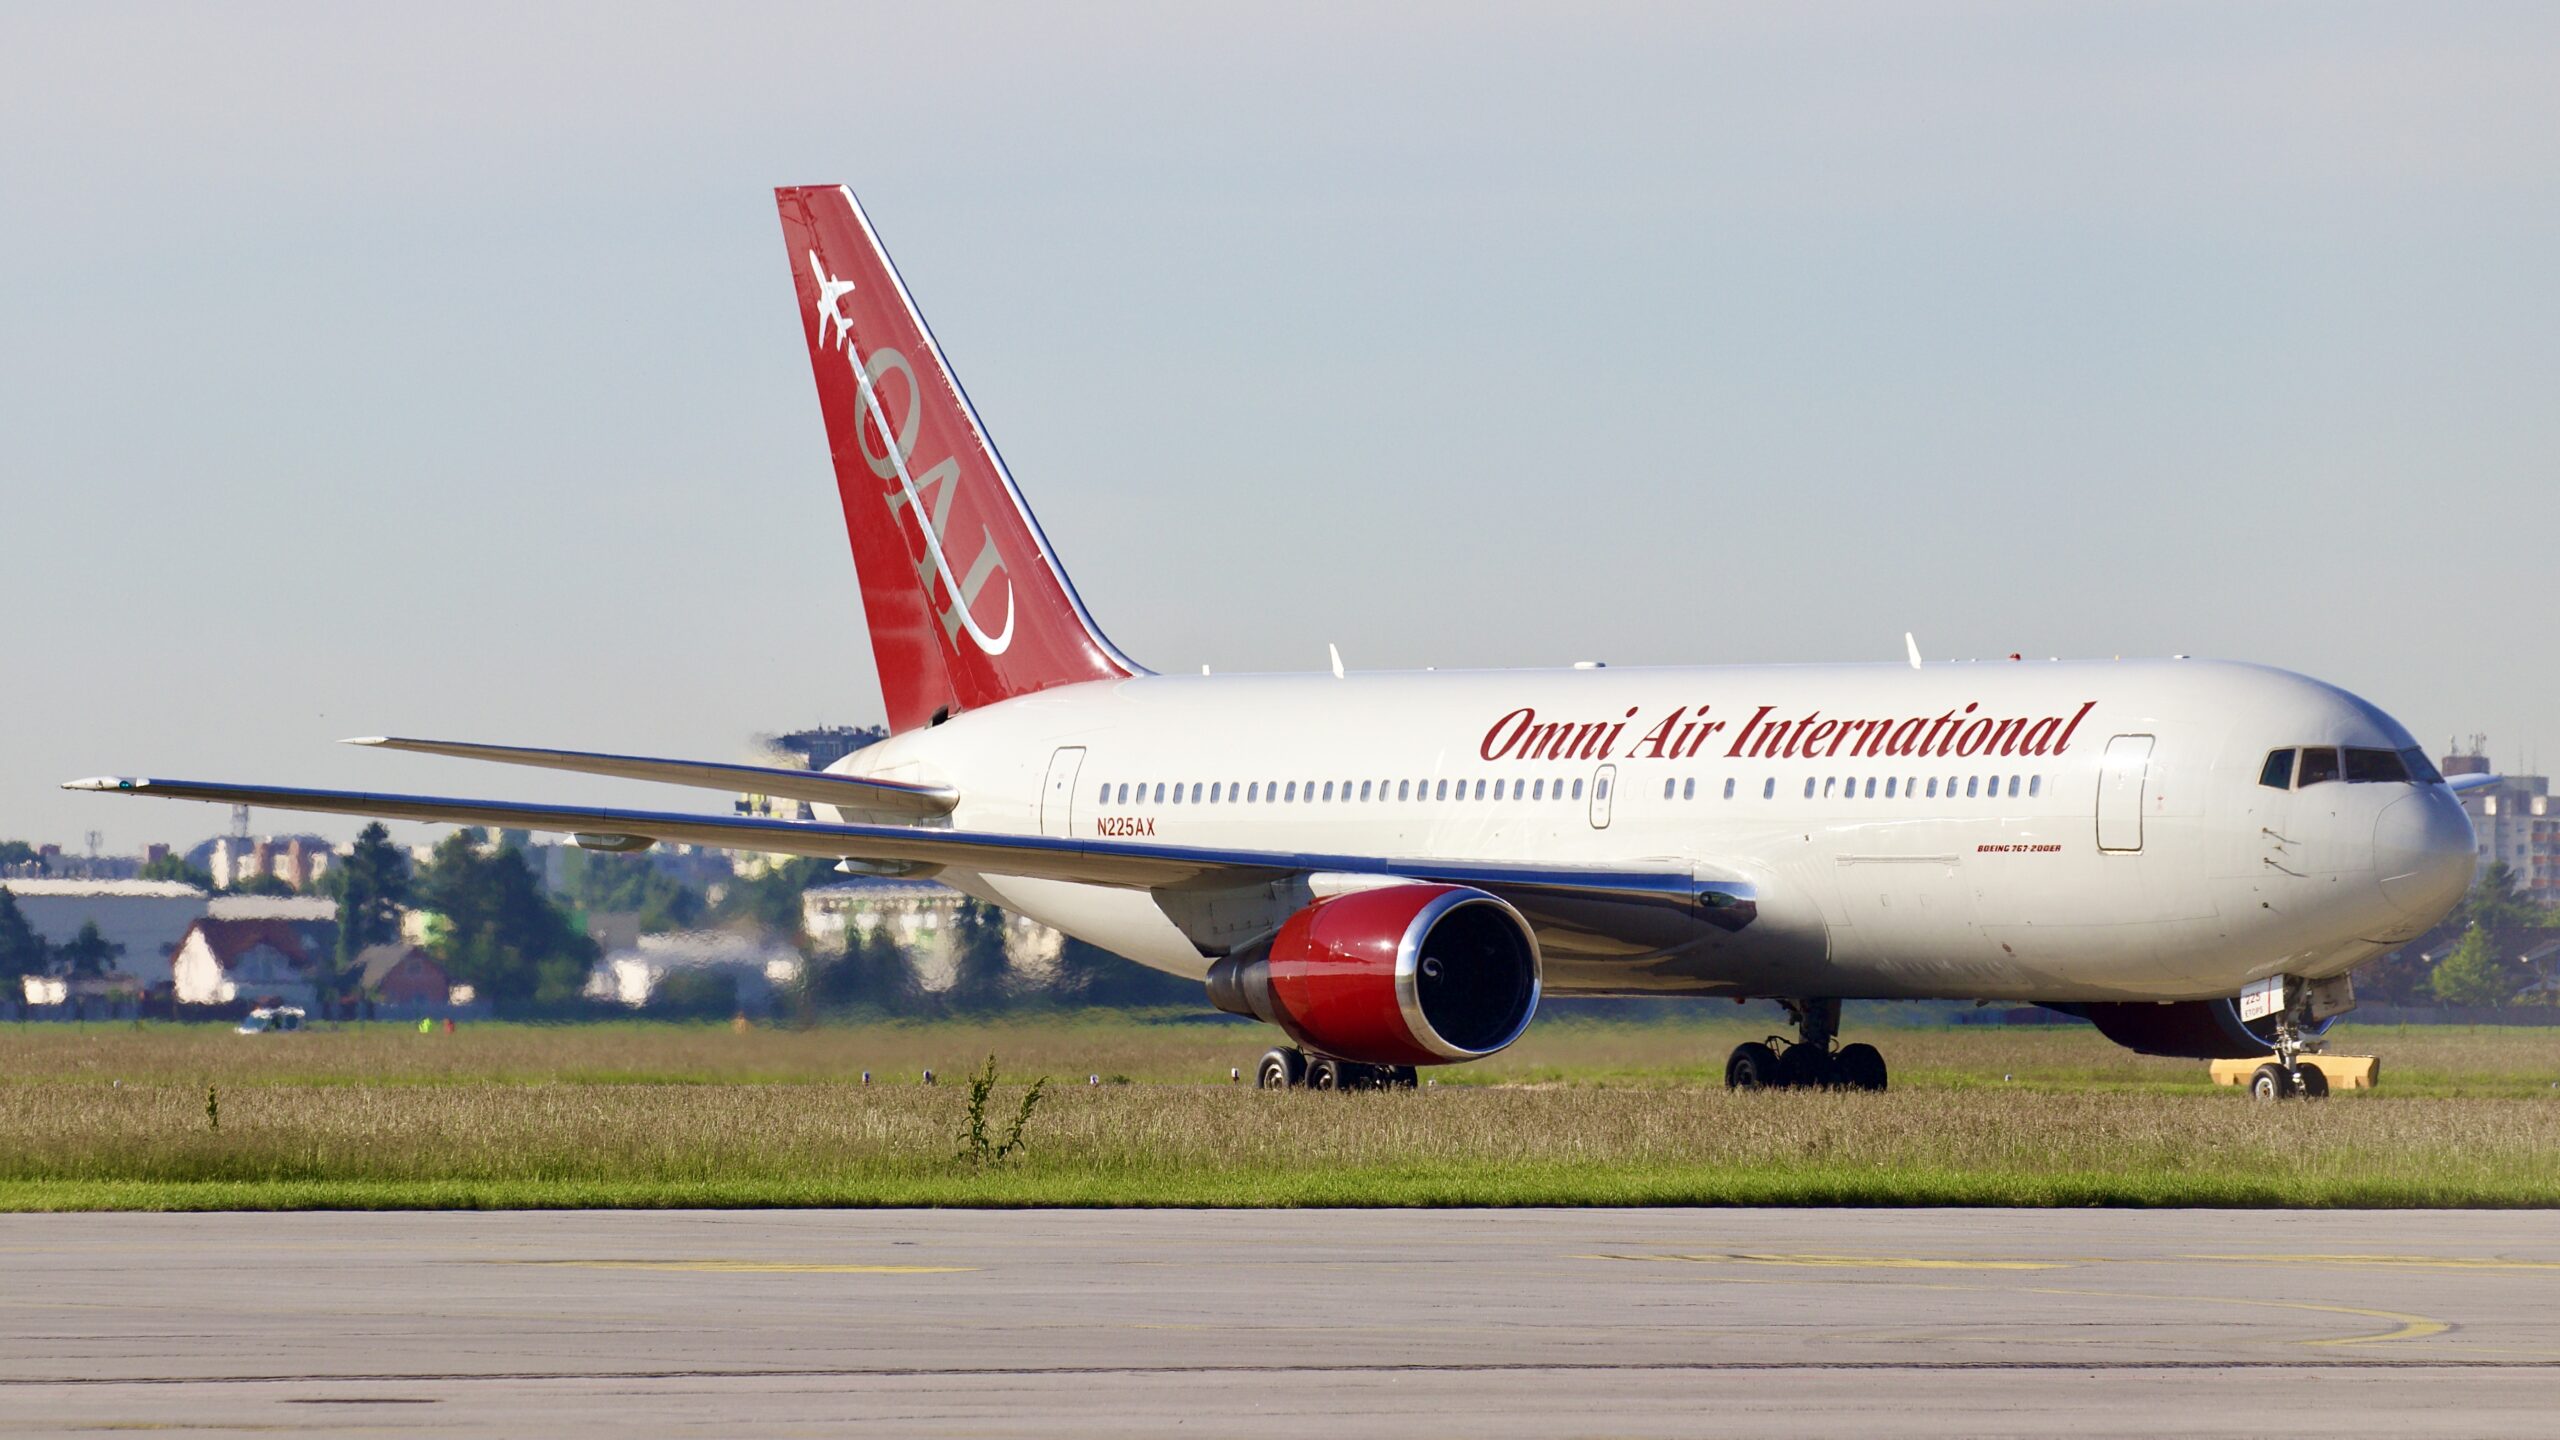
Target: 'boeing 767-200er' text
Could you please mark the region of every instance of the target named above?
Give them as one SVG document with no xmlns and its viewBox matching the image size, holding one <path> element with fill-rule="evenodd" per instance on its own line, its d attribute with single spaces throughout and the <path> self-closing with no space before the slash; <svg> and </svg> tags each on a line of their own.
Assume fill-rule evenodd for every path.
<svg viewBox="0 0 2560 1440">
<path fill-rule="evenodd" d="M 1143 963 L 1203 981 L 1212 1002 L 1286 1032 L 1257 1068 L 1262 1085 L 1337 1088 L 1413 1083 L 1414 1067 L 1474 1060 L 1512 1044 L 1545 995 L 1769 997 L 1785 1003 L 1798 1037 L 1734 1050 L 1731 1085 L 1884 1087 L 1883 1057 L 1836 1037 L 1842 998 L 1961 998 L 2039 1003 L 2076 1014 L 2140 1051 L 2200 1057 L 2268 1055 L 2260 1093 L 2321 1094 L 2326 1082 L 2296 1056 L 2352 997 L 2347 972 L 2439 922 L 2469 885 L 2475 842 L 2457 797 L 2400 724 L 2355 694 L 2273 667 L 2192 660 L 1954 664 L 1861 664 L 1298 675 L 1154 675 L 1116 650 L 1087 613 L 850 190 L 811 186 L 776 193 L 891 735 L 819 772 L 389 737 L 358 744 L 807 801 L 807 821 L 122 778 L 75 781 L 74 788 L 357 815 L 559 831 L 608 851 L 668 841 L 836 859 L 851 873 L 925 876 Z"/>
</svg>

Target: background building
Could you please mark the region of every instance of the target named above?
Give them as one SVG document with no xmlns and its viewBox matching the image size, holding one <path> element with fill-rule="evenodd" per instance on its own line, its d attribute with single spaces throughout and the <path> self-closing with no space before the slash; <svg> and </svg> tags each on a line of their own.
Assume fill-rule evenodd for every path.
<svg viewBox="0 0 2560 1440">
<path fill-rule="evenodd" d="M 2505 862 L 2515 875 L 2519 894 L 2544 905 L 2560 903 L 2560 809 L 2553 808 L 2547 776 L 2506 774 L 2493 783 L 2462 793 L 2461 804 L 2472 819 L 2482 871 L 2494 862 Z M 2443 756 L 2442 769 L 2447 776 L 2497 774 L 2486 755 L 2483 737 L 2474 736 L 2468 752 Z"/>
</svg>

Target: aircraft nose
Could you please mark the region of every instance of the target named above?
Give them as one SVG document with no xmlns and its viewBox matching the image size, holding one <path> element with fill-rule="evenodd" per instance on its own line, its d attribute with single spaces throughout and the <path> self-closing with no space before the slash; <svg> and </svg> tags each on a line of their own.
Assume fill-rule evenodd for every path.
<svg viewBox="0 0 2560 1440">
<path fill-rule="evenodd" d="M 2451 792 L 2429 787 L 2395 801 L 2377 817 L 2373 850 L 2380 884 L 2387 900 L 2412 918 L 2432 926 L 2460 901 L 2472 881 L 2476 855 L 2475 838 L 2468 818 Z"/>
</svg>

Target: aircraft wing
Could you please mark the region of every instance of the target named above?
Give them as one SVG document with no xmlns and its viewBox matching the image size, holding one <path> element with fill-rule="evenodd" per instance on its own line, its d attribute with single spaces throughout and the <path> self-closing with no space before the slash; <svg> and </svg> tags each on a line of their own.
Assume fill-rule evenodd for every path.
<svg viewBox="0 0 2560 1440">
<path fill-rule="evenodd" d="M 921 785 L 791 769 L 398 737 L 365 737 L 345 742 L 368 747 L 487 761 L 716 790 L 818 802 L 862 811 L 923 818 L 948 814 L 957 804 L 958 792 L 948 787 Z"/>
<path fill-rule="evenodd" d="M 66 783 L 68 789 L 371 817 L 568 833 L 601 848 L 638 848 L 641 841 L 668 841 L 739 850 L 966 870 L 1145 890 L 1222 890 L 1326 873 L 1403 878 L 1474 886 L 1502 896 L 1536 918 L 1594 904 L 1682 911 L 1723 929 L 1739 930 L 1754 914 L 1754 889 L 1744 881 L 1699 881 L 1685 864 L 1638 867 L 1527 866 L 1416 858 L 1257 851 L 975 832 L 893 825 L 829 823 L 140 778 L 101 777 Z"/>
</svg>

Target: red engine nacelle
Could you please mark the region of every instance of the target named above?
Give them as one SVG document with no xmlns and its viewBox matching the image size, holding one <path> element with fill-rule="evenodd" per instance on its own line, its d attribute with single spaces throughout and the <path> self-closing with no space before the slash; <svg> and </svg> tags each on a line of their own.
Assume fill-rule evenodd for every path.
<svg viewBox="0 0 2560 1440">
<path fill-rule="evenodd" d="M 1540 993 L 1540 959 L 1534 932 L 1511 905 L 1484 891 L 1448 885 L 1410 884 L 1347 893 L 1318 901 L 1291 916 L 1276 933 L 1214 963 L 1206 976 L 1211 1000 L 1218 1008 L 1280 1026 L 1304 1049 L 1337 1059 L 1384 1065 L 1425 1065 L 1473 1060 L 1501 1050 L 1519 1037 L 1534 1012 Z"/>
</svg>

